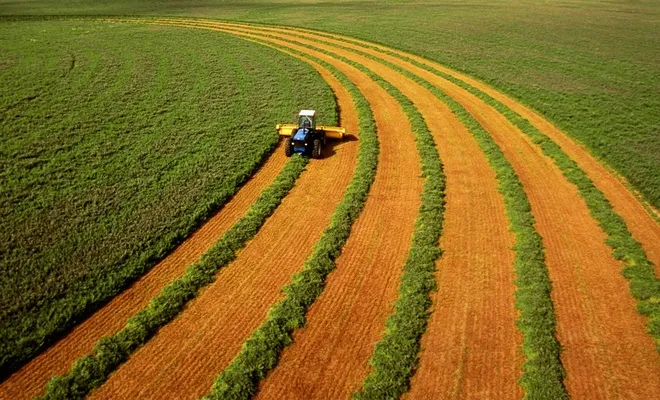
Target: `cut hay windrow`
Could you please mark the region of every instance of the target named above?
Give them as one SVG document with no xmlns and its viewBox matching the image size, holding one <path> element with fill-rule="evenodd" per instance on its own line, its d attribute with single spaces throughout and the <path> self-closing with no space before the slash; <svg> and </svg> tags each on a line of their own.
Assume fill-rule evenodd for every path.
<svg viewBox="0 0 660 400">
<path fill-rule="evenodd" d="M 248 338 L 240 352 L 233 361 L 217 378 L 206 399 L 248 399 L 256 393 L 259 383 L 277 363 L 281 353 L 291 342 L 293 331 L 305 325 L 305 313 L 323 290 L 326 278 L 336 267 L 334 262 L 350 234 L 351 228 L 361 211 L 375 177 L 378 162 L 379 146 L 373 117 L 367 101 L 354 84 L 340 72 L 326 62 L 291 49 L 286 50 L 312 60 L 328 70 L 337 78 L 353 97 L 358 113 L 360 127 L 358 155 L 354 175 L 344 195 L 342 201 L 333 214 L 330 223 L 315 246 L 311 256 L 306 261 L 302 271 L 294 276 L 291 283 L 283 289 L 285 295 L 284 299 L 272 307 L 265 322 Z"/>
<path fill-rule="evenodd" d="M 637 311 L 649 318 L 647 330 L 656 342 L 656 348 L 660 353 L 660 282 L 654 272 L 653 264 L 649 260 L 639 242 L 634 239 L 623 218 L 616 213 L 602 191 L 595 187 L 592 181 L 582 169 L 554 142 L 529 122 L 497 100 L 487 94 L 456 78 L 438 71 L 431 71 L 467 90 L 493 107 L 532 139 L 534 143 L 540 146 L 544 154 L 553 159 L 566 178 L 577 187 L 591 214 L 596 220 L 607 235 L 606 243 L 612 250 L 614 258 L 623 262 L 625 266 L 622 273 L 629 282 L 631 295 L 638 301 Z"/>
<path fill-rule="evenodd" d="M 285 166 L 276 179 L 260 196 L 241 219 L 207 252 L 203 255 L 199 262 L 190 266 L 182 277 L 174 281 L 164 288 L 159 295 L 150 302 L 148 306 L 129 319 L 124 328 L 112 336 L 101 339 L 95 346 L 92 353 L 77 360 L 67 375 L 54 377 L 48 384 L 43 399 L 82 399 L 94 388 L 100 386 L 114 370 L 163 326 L 169 322 L 181 312 L 187 303 L 199 293 L 200 289 L 212 283 L 218 270 L 225 266 L 235 259 L 239 250 L 254 236 L 292 188 L 307 164 L 307 158 L 295 156 Z"/>
<path fill-rule="evenodd" d="M 421 115 L 410 101 L 393 86 L 360 64 L 322 49 L 315 48 L 315 50 L 333 57 L 358 69 L 382 87 L 400 103 L 411 121 L 416 138 L 418 150 L 422 161 L 422 169 L 425 180 L 422 196 L 422 202 L 407 262 L 403 267 L 404 273 L 399 290 L 399 298 L 395 305 L 395 312 L 387 321 L 386 335 L 376 348 L 371 363 L 376 367 L 365 383 L 365 392 L 357 396 L 363 398 L 375 398 L 396 393 L 396 397 L 406 392 L 409 380 L 413 373 L 420 347 L 420 339 L 426 328 L 426 322 L 429 316 L 428 312 L 431 302 L 429 293 L 437 287 L 434 276 L 435 262 L 441 255 L 438 243 L 442 227 L 444 204 L 444 187 L 445 181 L 441 163 L 433 139 Z M 295 43 L 295 39 L 283 41 Z"/>
<path fill-rule="evenodd" d="M 367 54 L 362 55 L 382 63 L 420 84 L 449 106 L 452 111 L 465 125 L 476 139 L 495 171 L 504 200 L 511 228 L 516 234 L 516 244 L 514 248 L 516 252 L 515 264 L 517 276 L 516 306 L 520 311 L 518 325 L 523 334 L 523 350 L 526 360 L 524 364 L 521 383 L 528 398 L 550 398 L 559 399 L 568 397 L 563 382 L 565 373 L 560 360 L 560 346 L 555 336 L 556 324 L 550 293 L 551 285 L 547 270 L 541 237 L 534 228 L 534 219 L 529 202 L 520 181 L 513 168 L 497 145 L 476 119 L 457 102 L 429 83 L 413 74 L 397 66 Z"/>
<path fill-rule="evenodd" d="M 426 329 L 431 304 L 430 293 L 438 287 L 434 276 L 436 260 L 441 257 L 442 252 L 438 245 L 444 219 L 445 181 L 442 164 L 434 140 L 422 115 L 408 98 L 403 95 L 398 89 L 369 70 L 355 63 L 350 63 L 367 74 L 399 102 L 411 122 L 422 164 L 424 183 L 419 214 L 416 223 L 416 227 L 399 289 L 399 297 L 395 304 L 393 313 L 386 322 L 385 336 L 376 345 L 370 363 L 374 368 L 364 381 L 363 389 L 354 396 L 358 399 L 380 399 L 400 396 L 408 390 L 409 381 L 414 372 L 420 350 L 420 340 Z"/>
<path fill-rule="evenodd" d="M 544 154 L 553 159 L 566 178 L 577 187 L 591 214 L 597 221 L 608 237 L 605 243 L 612 248 L 614 258 L 623 262 L 625 266 L 622 273 L 630 283 L 631 294 L 638 302 L 638 311 L 649 318 L 647 330 L 656 342 L 656 348 L 660 353 L 660 282 L 654 272 L 653 263 L 649 260 L 640 243 L 634 239 L 623 218 L 617 214 L 601 190 L 597 188 L 581 167 L 563 151 L 561 147 L 527 120 L 493 97 L 466 82 L 449 74 L 405 56 L 378 46 L 347 38 L 346 42 L 381 52 L 409 63 L 435 74 L 463 88 L 497 110 L 524 133 L 530 137 L 534 143 L 540 146 Z M 299 30 L 303 32 L 312 32 L 320 36 L 335 38 L 331 34 L 307 30 Z M 411 76 L 415 76 L 384 60 L 379 61 Z M 372 58 L 372 56 L 351 48 L 345 48 Z M 654 212 L 649 212 L 652 217 L 657 218 Z M 424 81 L 427 87 L 432 87 L 429 83 Z"/>
<path fill-rule="evenodd" d="M 567 394 L 563 385 L 564 371 L 559 357 L 560 347 L 555 336 L 556 323 L 550 294 L 551 286 L 547 271 L 541 238 L 534 228 L 534 220 L 529 202 L 518 177 L 510 164 L 488 133 L 481 126 L 462 106 L 439 90 L 421 79 L 397 67 L 364 53 L 363 55 L 383 63 L 420 83 L 448 105 L 453 112 L 468 128 L 484 151 L 494 169 L 505 199 L 505 203 L 512 230 L 516 233 L 516 257 L 515 262 L 517 277 L 516 307 L 522 312 L 518 324 L 523 334 L 523 351 L 527 360 L 523 366 L 524 373 L 520 381 L 528 396 L 532 397 L 550 394 L 555 398 L 566 398 Z M 373 388 L 387 388 L 387 394 L 406 393 L 411 367 L 401 366 L 408 364 L 413 366 L 417 358 L 416 354 L 408 354 L 407 362 L 389 363 L 389 372 L 380 374 L 380 380 L 370 376 L 369 386 Z M 316 49 L 320 52 L 327 54 L 356 67 L 369 75 L 374 79 L 383 82 L 380 78 L 361 65 L 322 49 Z M 383 392 L 376 394 L 374 389 L 374 397 L 379 397 Z M 384 372 L 387 364 L 383 363 L 381 367 Z M 280 39 L 295 43 L 294 39 Z M 355 49 L 345 49 L 358 53 Z M 424 332 L 420 328 L 419 337 Z M 271 35 L 261 34 L 267 38 Z M 363 393 L 359 396 L 367 396 Z"/>
</svg>

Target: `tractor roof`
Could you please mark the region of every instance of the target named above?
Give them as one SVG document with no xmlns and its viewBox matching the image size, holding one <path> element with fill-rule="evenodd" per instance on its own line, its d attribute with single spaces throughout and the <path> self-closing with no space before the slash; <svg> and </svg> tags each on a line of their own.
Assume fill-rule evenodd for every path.
<svg viewBox="0 0 660 400">
<path fill-rule="evenodd" d="M 299 116 L 303 116 L 314 117 L 315 115 L 315 110 L 301 110 L 299 114 Z"/>
</svg>

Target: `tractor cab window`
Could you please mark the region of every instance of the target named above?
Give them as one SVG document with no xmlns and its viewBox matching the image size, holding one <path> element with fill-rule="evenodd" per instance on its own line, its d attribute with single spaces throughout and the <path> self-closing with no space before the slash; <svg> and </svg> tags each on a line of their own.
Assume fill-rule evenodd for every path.
<svg viewBox="0 0 660 400">
<path fill-rule="evenodd" d="M 302 128 L 306 129 L 310 129 L 314 128 L 314 124 L 312 118 L 308 116 L 300 116 L 299 123 L 299 127 Z"/>
</svg>

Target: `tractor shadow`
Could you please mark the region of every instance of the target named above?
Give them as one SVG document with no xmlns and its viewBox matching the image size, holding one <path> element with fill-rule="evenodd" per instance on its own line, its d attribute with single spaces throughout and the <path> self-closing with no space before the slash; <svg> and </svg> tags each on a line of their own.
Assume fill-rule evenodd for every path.
<svg viewBox="0 0 660 400">
<path fill-rule="evenodd" d="M 321 155 L 321 159 L 328 158 L 336 154 L 336 148 L 347 142 L 357 141 L 358 139 L 356 135 L 350 134 L 345 134 L 343 140 L 339 141 L 340 140 L 328 140 L 326 144 L 323 148 Z"/>
</svg>

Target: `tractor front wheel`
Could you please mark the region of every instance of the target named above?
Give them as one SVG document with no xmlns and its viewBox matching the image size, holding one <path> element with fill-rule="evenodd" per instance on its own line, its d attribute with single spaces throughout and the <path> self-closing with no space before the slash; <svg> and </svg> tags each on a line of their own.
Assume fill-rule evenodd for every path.
<svg viewBox="0 0 660 400">
<path fill-rule="evenodd" d="M 291 156 L 293 153 L 293 141 L 291 137 L 286 137 L 285 140 L 284 145 L 284 149 L 286 157 L 291 157 Z"/>
<path fill-rule="evenodd" d="M 317 159 L 321 158 L 321 155 L 322 143 L 320 139 L 315 139 L 313 143 L 313 146 L 312 157 Z"/>
</svg>

